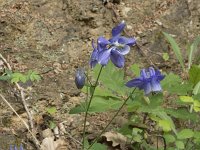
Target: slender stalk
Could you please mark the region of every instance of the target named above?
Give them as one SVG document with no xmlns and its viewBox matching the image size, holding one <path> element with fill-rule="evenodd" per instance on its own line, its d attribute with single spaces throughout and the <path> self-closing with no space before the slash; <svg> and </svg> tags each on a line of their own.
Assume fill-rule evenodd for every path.
<svg viewBox="0 0 200 150">
<path fill-rule="evenodd" d="M 1 93 L 0 96 L 2 99 L 10 108 L 16 115 L 21 121 L 25 126 L 26 127 L 28 131 L 31 135 L 33 137 L 35 144 L 35 146 L 38 148 L 36 149 L 40 149 L 41 146 L 39 141 L 37 139 L 33 132 L 30 130 L 28 125 L 20 116 L 11 105 L 5 98 Z"/>
<path fill-rule="evenodd" d="M 98 141 L 101 136 L 106 130 L 115 118 L 119 113 L 129 99 L 132 95 L 136 89 L 135 87 L 134 89 L 131 93 L 124 101 L 124 102 L 115 114 L 106 126 L 102 131 L 92 143 L 87 149 L 88 150 L 94 145 L 94 143 Z"/>
<path fill-rule="evenodd" d="M 84 142 L 85 144 L 85 139 L 86 127 L 86 123 L 89 109 L 90 105 L 94 95 L 96 87 L 97 87 L 98 81 L 103 68 L 103 66 L 101 66 L 98 76 L 95 83 L 94 88 L 88 103 L 87 106 L 85 114 L 84 122 L 83 137 L 83 150 L 85 145 Z"/>
</svg>

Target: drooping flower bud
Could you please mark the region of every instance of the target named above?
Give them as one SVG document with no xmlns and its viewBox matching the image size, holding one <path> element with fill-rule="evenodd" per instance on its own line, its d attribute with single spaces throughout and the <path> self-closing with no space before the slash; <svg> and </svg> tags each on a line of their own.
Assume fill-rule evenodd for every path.
<svg viewBox="0 0 200 150">
<path fill-rule="evenodd" d="M 83 68 L 78 68 L 75 75 L 75 83 L 78 89 L 82 89 L 85 84 L 85 77 L 86 79 L 85 75 L 84 70 Z"/>
</svg>

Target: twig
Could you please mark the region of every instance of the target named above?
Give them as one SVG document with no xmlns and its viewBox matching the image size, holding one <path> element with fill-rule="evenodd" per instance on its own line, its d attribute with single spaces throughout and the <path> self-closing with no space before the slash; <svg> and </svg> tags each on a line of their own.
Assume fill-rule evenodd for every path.
<svg viewBox="0 0 200 150">
<path fill-rule="evenodd" d="M 32 116 L 27 106 L 27 104 L 25 98 L 24 90 L 19 84 L 15 82 L 15 84 L 20 92 L 21 96 L 21 99 L 23 104 L 28 116 L 29 120 L 29 123 L 32 131 L 34 129 L 33 120 Z M 12 71 L 12 69 L 10 65 L 4 57 L 0 54 L 0 58 L 3 60 L 6 65 L 8 69 Z"/>
<path fill-rule="evenodd" d="M 2 98 L 8 105 L 13 111 L 22 121 L 28 130 L 28 132 L 32 135 L 33 139 L 33 143 L 34 142 L 36 147 L 38 148 L 36 149 L 40 149 L 40 144 L 39 142 L 33 133 L 33 132 L 30 131 L 33 130 L 31 131 L 33 131 L 34 128 L 33 123 L 33 119 L 31 114 L 27 106 L 27 104 L 25 98 L 24 89 L 17 83 L 15 83 L 16 86 L 20 92 L 21 96 L 21 99 L 24 107 L 27 113 L 27 114 L 29 121 L 29 125 L 30 123 L 31 130 L 29 129 L 29 127 L 25 121 L 21 118 L 13 108 L 3 96 L 4 95 L 0 95 Z M 3 60 L 6 65 L 8 69 L 12 71 L 12 69 L 10 65 L 7 61 L 2 55 L 3 54 L 0 54 L 0 58 Z"/>
<path fill-rule="evenodd" d="M 66 133 L 69 137 L 70 138 L 80 145 L 82 146 L 82 143 L 73 137 L 72 136 L 71 134 L 66 131 L 65 135 Z"/>
<path fill-rule="evenodd" d="M 29 119 L 29 123 L 32 131 L 34 129 L 33 120 L 32 116 L 27 106 L 24 93 L 24 88 L 23 88 L 17 83 L 15 83 L 17 87 L 20 91 L 21 97 L 22 102 L 27 113 Z"/>
<path fill-rule="evenodd" d="M 40 148 L 40 144 L 36 137 L 35 136 L 30 130 L 28 125 L 19 115 L 15 110 L 5 98 L 1 93 L 0 96 L 2 99 L 11 109 L 16 115 L 23 123 L 27 129 L 28 131 L 32 136 L 34 140 L 35 144 L 39 150 Z"/>
</svg>

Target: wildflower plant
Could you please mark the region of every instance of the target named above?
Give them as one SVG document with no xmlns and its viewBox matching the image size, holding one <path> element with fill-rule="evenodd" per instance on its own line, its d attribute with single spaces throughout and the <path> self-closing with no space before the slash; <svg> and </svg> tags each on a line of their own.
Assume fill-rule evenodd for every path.
<svg viewBox="0 0 200 150">
<path fill-rule="evenodd" d="M 136 45 L 136 41 L 135 38 L 122 36 L 122 33 L 126 26 L 125 22 L 123 21 L 112 29 L 112 36 L 109 40 L 101 36 L 98 38 L 96 43 L 92 40 L 92 46 L 93 50 L 89 62 L 91 70 L 89 71 L 90 75 L 79 71 L 76 72 L 75 81 L 78 88 L 88 95 L 86 100 L 70 110 L 70 114 L 79 113 L 85 113 L 83 136 L 83 150 L 93 149 L 91 150 L 107 149 L 106 145 L 98 143 L 101 136 L 107 129 L 115 118 L 116 118 L 123 107 L 126 107 L 127 113 L 129 113 L 128 121 L 121 127 L 113 130 L 120 133 L 128 139 L 127 144 L 130 149 L 172 149 L 200 149 L 200 128 L 199 124 L 200 100 L 200 65 L 191 65 L 186 73 L 189 78 L 183 79 L 178 75 L 174 73 L 164 73 L 159 70 L 152 67 L 147 68 L 143 67 L 141 70 L 138 64 L 134 64 L 130 67 L 133 74 L 134 78 L 126 76 L 123 69 L 126 61 L 124 56 L 130 52 L 132 46 Z M 113 110 L 116 111 L 109 122 L 93 141 L 88 142 L 87 138 L 86 125 L 87 118 L 90 113 L 99 113 Z M 185 68 L 181 57 L 177 60 L 181 62 L 181 67 Z M 173 39 L 166 34 L 168 41 Z M 173 42 L 169 42 L 170 44 L 174 43 L 174 38 Z M 179 50 L 178 55 L 181 54 Z M 157 142 L 155 143 L 155 138 Z"/>
</svg>

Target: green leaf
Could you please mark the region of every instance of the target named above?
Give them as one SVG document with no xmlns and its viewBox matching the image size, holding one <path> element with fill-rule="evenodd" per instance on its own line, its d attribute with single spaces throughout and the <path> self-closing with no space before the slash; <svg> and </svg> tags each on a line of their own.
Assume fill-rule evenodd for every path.
<svg viewBox="0 0 200 150">
<path fill-rule="evenodd" d="M 200 142 L 200 132 L 199 131 L 195 131 L 194 134 L 194 138 Z"/>
<path fill-rule="evenodd" d="M 111 98 L 108 98 L 108 99 L 104 97 L 94 97 L 91 103 L 89 110 L 89 112 L 104 112 L 110 110 L 116 110 L 122 105 L 123 101 L 115 100 Z"/>
<path fill-rule="evenodd" d="M 180 96 L 180 100 L 183 102 L 189 103 L 193 103 L 193 101 L 194 101 L 192 97 L 186 96 Z"/>
<path fill-rule="evenodd" d="M 164 137 L 166 141 L 166 143 L 172 143 L 176 141 L 174 140 L 176 140 L 174 136 L 170 134 L 165 134 Z"/>
<path fill-rule="evenodd" d="M 175 143 L 177 148 L 180 149 L 184 149 L 185 147 L 183 142 L 181 141 L 176 141 Z"/>
<path fill-rule="evenodd" d="M 56 126 L 55 122 L 51 121 L 49 121 L 49 127 L 50 129 L 54 129 Z"/>
<path fill-rule="evenodd" d="M 169 128 L 168 124 L 169 126 L 170 124 L 170 129 L 172 129 L 172 130 L 176 135 L 177 133 L 177 131 L 176 131 L 174 123 L 170 116 L 168 116 L 166 112 L 163 111 L 157 112 L 154 114 L 158 116 L 163 120 L 161 123 L 162 124 L 164 128 L 162 129 L 167 129 L 163 131 L 167 131 L 165 132 L 170 131 Z"/>
<path fill-rule="evenodd" d="M 81 103 L 81 104 L 76 106 L 69 111 L 69 114 L 78 114 L 79 113 L 87 111 L 86 110 L 84 106 L 87 105 L 85 103 Z"/>
<path fill-rule="evenodd" d="M 145 100 L 145 98 L 143 98 L 143 101 L 140 101 L 141 105 L 141 107 L 137 110 L 141 112 L 154 113 L 162 111 L 162 108 L 160 106 L 162 105 L 163 101 L 163 96 L 160 92 L 159 94 L 153 95 L 149 97 L 150 101 L 150 103 L 147 103 Z M 135 102 L 136 101 L 132 102 L 135 103 Z"/>
<path fill-rule="evenodd" d="M 16 83 L 20 81 L 19 78 L 12 78 L 11 81 L 11 83 Z"/>
<path fill-rule="evenodd" d="M 193 94 L 196 95 L 199 93 L 200 93 L 200 80 L 196 85 L 193 90 Z"/>
<path fill-rule="evenodd" d="M 51 108 L 47 108 L 46 110 L 48 113 L 52 115 L 56 113 L 57 111 L 56 107 L 49 107 Z"/>
<path fill-rule="evenodd" d="M 12 71 L 7 69 L 5 69 L 5 73 L 1 76 L 0 75 L 0 80 L 5 81 L 13 79 L 12 78 Z"/>
<path fill-rule="evenodd" d="M 182 69 L 185 70 L 184 65 L 183 59 L 182 56 L 180 49 L 178 45 L 174 39 L 171 35 L 165 32 L 163 32 L 164 35 L 167 40 L 170 44 L 172 48 L 172 49 L 174 52 L 178 60 L 181 65 Z"/>
<path fill-rule="evenodd" d="M 5 81 L 7 81 L 11 79 L 11 76 L 7 75 L 3 76 L 0 76 L 0 80 Z"/>
<path fill-rule="evenodd" d="M 125 86 L 124 79 L 124 72 L 123 70 L 116 67 L 110 62 L 102 69 L 102 71 L 99 80 L 101 84 L 105 87 L 105 90 L 109 89 L 110 90 L 121 95 L 122 95 L 126 94 L 124 93 L 131 90 Z M 101 67 L 100 65 L 96 65 L 96 66 L 93 71 L 94 77 L 95 81 L 99 73 L 99 71 Z"/>
<path fill-rule="evenodd" d="M 163 130 L 163 131 L 167 132 L 171 131 L 171 124 L 169 120 L 159 120 L 158 124 Z"/>
<path fill-rule="evenodd" d="M 189 77 L 191 84 L 192 82 L 194 86 L 195 85 L 200 81 L 200 67 L 196 65 L 194 65 L 190 68 L 189 73 Z"/>
<path fill-rule="evenodd" d="M 90 148 L 90 150 L 107 150 L 107 146 L 104 145 L 99 143 L 94 143 Z M 90 145 L 88 141 L 86 139 L 84 143 L 85 143 L 85 145 L 84 150 L 88 150 L 88 149 Z"/>
<path fill-rule="evenodd" d="M 88 112 L 92 113 L 99 112 L 105 112 L 111 110 L 117 110 L 122 105 L 123 101 L 121 101 L 111 98 L 99 96 L 94 96 L 92 100 Z M 86 103 L 81 103 L 81 104 L 70 110 L 70 114 L 74 114 L 78 113 L 85 112 L 85 110 L 83 106 L 86 106 Z"/>
<path fill-rule="evenodd" d="M 41 78 L 38 72 L 30 70 L 29 69 L 28 75 L 28 79 L 30 79 L 32 81 L 37 81 L 41 80 Z"/>
<path fill-rule="evenodd" d="M 192 84 L 185 82 L 183 82 L 179 76 L 172 73 L 171 73 L 167 75 L 166 75 L 165 79 L 161 81 L 161 84 L 163 88 L 163 90 L 167 91 L 171 94 L 186 95 L 189 93 L 187 92 L 193 90 Z"/>
<path fill-rule="evenodd" d="M 198 45 L 200 42 L 200 36 L 198 36 L 192 44 L 191 44 L 188 58 L 188 68 L 189 70 L 192 64 L 193 56 L 193 55 L 197 50 L 198 49 Z"/>
<path fill-rule="evenodd" d="M 165 108 L 165 112 L 171 116 L 172 116 L 179 119 L 184 120 L 190 120 L 194 122 L 196 122 L 200 119 L 198 119 L 198 114 L 196 113 L 189 113 L 187 109 L 186 108 L 182 108 L 176 109 Z"/>
<path fill-rule="evenodd" d="M 169 56 L 168 53 L 163 53 L 163 55 L 162 56 L 165 61 L 169 60 Z"/>
<path fill-rule="evenodd" d="M 181 130 L 179 133 L 178 131 L 177 138 L 181 140 L 183 139 L 187 139 L 190 138 L 194 136 L 194 132 L 190 129 L 185 129 Z"/>
<path fill-rule="evenodd" d="M 113 97 L 120 98 L 115 94 L 114 93 L 112 90 L 108 89 L 105 90 L 105 88 L 100 86 L 97 86 L 94 94 L 96 96 L 100 96 L 109 97 Z"/>
<path fill-rule="evenodd" d="M 193 108 L 195 112 L 200 112 L 200 101 L 196 100 L 194 100 L 194 107 Z"/>
<path fill-rule="evenodd" d="M 24 83 L 27 81 L 27 77 L 24 75 L 20 73 L 13 73 L 12 76 L 11 83 L 14 83 L 15 81 L 15 83 L 20 81 Z"/>
<path fill-rule="evenodd" d="M 139 76 L 140 74 L 140 69 L 138 64 L 134 64 L 132 65 L 131 66 L 131 71 L 136 75 L 134 76 Z"/>
</svg>

